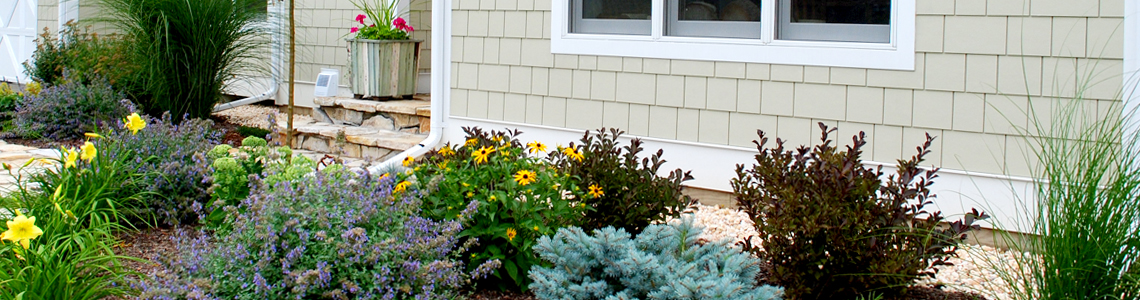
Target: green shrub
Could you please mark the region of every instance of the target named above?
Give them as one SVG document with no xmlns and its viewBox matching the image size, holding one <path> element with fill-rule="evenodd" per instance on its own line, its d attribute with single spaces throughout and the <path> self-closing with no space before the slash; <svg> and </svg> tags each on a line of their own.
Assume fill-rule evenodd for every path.
<svg viewBox="0 0 1140 300">
<path fill-rule="evenodd" d="M 256 127 L 239 126 L 237 131 L 239 135 L 249 137 L 259 137 L 263 138 L 268 136 L 272 132 L 269 130 Z"/>
<path fill-rule="evenodd" d="M 417 188 L 428 193 L 423 197 L 424 213 L 436 220 L 453 220 L 458 218 L 468 202 L 478 201 L 478 212 L 472 217 L 461 235 L 479 240 L 479 245 L 472 248 L 466 257 L 473 261 L 502 260 L 502 269 L 495 270 L 496 284 L 503 288 L 525 289 L 529 282 L 525 272 L 540 262 L 532 250 L 538 237 L 552 233 L 558 228 L 576 224 L 587 209 L 581 201 L 583 194 L 572 178 L 545 161 L 525 154 L 527 150 L 515 137 L 519 132 L 485 132 L 477 128 L 463 128 L 467 134 L 467 144 L 458 146 L 448 145 L 426 155 L 409 172 L 414 175 Z M 412 161 L 408 160 L 405 165 L 412 166 Z"/>
<path fill-rule="evenodd" d="M 125 95 L 115 90 L 106 80 L 96 79 L 89 83 L 84 83 L 79 80 L 74 80 L 69 70 L 64 75 L 62 83 L 46 88 L 36 95 L 30 95 L 17 103 L 14 118 L 14 134 L 30 139 L 69 140 L 81 138 L 87 132 L 96 132 L 102 126 L 111 124 L 130 113 L 129 102 L 124 102 Z"/>
<path fill-rule="evenodd" d="M 37 41 L 37 47 L 29 61 L 23 63 L 25 67 L 25 73 L 34 80 L 50 86 L 63 83 L 65 70 L 70 70 L 72 79 L 88 83 L 97 78 L 104 78 L 112 85 L 117 87 L 131 76 L 134 68 L 126 56 L 126 43 L 118 35 L 101 36 L 91 30 L 90 25 L 82 28 L 73 21 L 69 21 L 61 28 L 57 39 L 57 33 L 45 29 Z"/>
<path fill-rule="evenodd" d="M 584 226 L 587 230 L 614 226 L 635 234 L 653 222 L 662 220 L 670 216 L 677 217 L 684 208 L 694 203 L 689 197 L 681 193 L 681 183 L 692 179 L 690 173 L 677 169 L 670 172 L 668 178 L 656 175 L 665 161 L 660 158 L 664 151 L 660 150 L 649 157 L 640 157 L 642 149 L 640 139 L 632 139 L 628 146 L 621 146 L 617 140 L 623 132 L 617 129 L 607 131 L 603 128 L 593 133 L 586 132 L 579 147 L 573 144 L 552 154 L 560 169 L 580 179 L 581 186 L 596 192 L 583 201 L 594 210 L 587 211 Z M 580 152 L 581 156 L 569 156 L 573 152 Z"/>
<path fill-rule="evenodd" d="M 246 78 L 264 73 L 266 69 L 259 64 L 273 26 L 261 26 L 265 19 L 264 0 L 98 0 L 106 18 L 102 19 L 125 35 L 130 44 L 125 54 L 137 69 L 125 90 L 151 115 L 159 115 L 169 110 L 179 121 L 186 113 L 191 118 L 208 118 L 215 104 L 220 101 L 222 93 L 235 78 Z"/>
<path fill-rule="evenodd" d="M 853 138 L 853 145 L 842 151 L 832 145 L 829 135 L 836 130 L 820 123 L 822 143 L 812 148 L 802 146 L 795 150 L 785 150 L 784 141 L 777 139 L 775 148 L 764 148 L 768 139 L 761 130 L 755 164 L 750 169 L 738 164 L 732 185 L 739 206 L 751 216 L 763 242 L 763 251 L 754 252 L 772 263 L 770 279 L 786 288 L 789 299 L 850 299 L 871 293 L 893 296 L 905 293 L 907 287 L 920 276 L 934 276 L 927 267 L 945 265 L 969 230 L 978 228 L 973 221 L 988 217 L 974 210 L 962 220 L 940 227 L 943 217 L 940 212 L 929 212 L 925 208 L 935 196 L 929 190 L 938 168 L 925 170 L 919 167 L 934 138 L 929 136 L 916 155 L 905 161 L 898 160 L 898 173 L 884 178 L 881 168 L 862 167 L 861 148 L 866 145 L 863 132 Z"/>
<path fill-rule="evenodd" d="M 210 191 L 213 200 L 207 207 L 206 225 L 212 228 L 223 226 L 229 210 L 239 207 L 240 202 L 250 196 L 249 175 L 254 174 L 264 179 L 265 183 L 272 186 L 280 182 L 286 182 L 300 178 L 316 169 L 316 163 L 303 155 L 292 156 L 292 150 L 287 147 L 270 147 L 265 140 L 257 137 L 246 137 L 236 152 L 231 153 L 232 146 L 224 144 L 217 145 L 206 154 L 211 161 L 211 171 L 210 180 L 212 184 Z"/>
<path fill-rule="evenodd" d="M 494 266 L 494 261 L 478 268 L 474 273 L 463 272 L 465 267 L 456 257 L 462 252 L 458 235 L 466 218 L 450 221 L 434 221 L 420 215 L 420 204 L 415 194 L 394 192 L 395 177 L 380 179 L 327 169 L 312 176 L 306 176 L 291 184 L 283 182 L 271 187 L 255 181 L 256 188 L 233 219 L 233 230 L 213 238 L 203 233 L 196 238 L 184 235 L 178 239 L 179 254 L 166 263 L 171 273 L 157 274 L 140 283 L 141 299 L 460 299 L 459 288 L 474 276 L 483 276 Z M 471 215 L 476 205 L 464 205 L 464 214 Z"/>
<path fill-rule="evenodd" d="M 672 300 L 693 299 L 758 300 L 781 299 L 782 288 L 757 285 L 756 278 L 760 271 L 760 260 L 727 245 L 727 240 L 703 245 L 696 244 L 703 229 L 693 225 L 690 217 L 681 222 L 669 225 L 649 225 L 634 239 L 625 230 L 608 227 L 594 231 L 593 237 L 577 227 L 560 229 L 553 237 L 542 236 L 534 248 L 541 258 L 553 264 L 552 267 L 533 267 L 529 275 L 535 282 L 530 286 L 538 299 L 651 299 Z"/>
</svg>

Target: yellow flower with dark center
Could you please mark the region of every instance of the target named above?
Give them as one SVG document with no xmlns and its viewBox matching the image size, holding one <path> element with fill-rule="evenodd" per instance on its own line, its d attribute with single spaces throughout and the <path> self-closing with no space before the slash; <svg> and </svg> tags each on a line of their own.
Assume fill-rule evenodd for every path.
<svg viewBox="0 0 1140 300">
<path fill-rule="evenodd" d="M 492 138 L 492 140 L 493 142 L 498 143 L 502 142 L 502 137 L 498 136 L 496 136 Z"/>
<path fill-rule="evenodd" d="M 389 173 L 385 173 L 379 177 L 378 180 L 382 180 L 390 176 L 390 174 Z"/>
<path fill-rule="evenodd" d="M 591 197 L 596 198 L 600 197 L 604 195 L 604 193 L 601 187 L 600 187 L 595 184 L 591 184 L 588 188 L 588 193 Z"/>
<path fill-rule="evenodd" d="M 475 146 L 478 142 L 478 140 L 474 138 L 472 138 L 467 140 L 466 139 L 464 146 Z"/>
<path fill-rule="evenodd" d="M 411 184 L 410 182 L 406 181 L 402 181 L 394 187 L 393 193 L 401 193 L 407 190 L 407 189 Z"/>
<path fill-rule="evenodd" d="M 408 156 L 403 159 L 403 166 L 407 167 L 411 165 L 415 160 L 413 157 L 409 156 Z"/>
<path fill-rule="evenodd" d="M 97 150 L 94 144 L 90 142 L 85 142 L 85 143 L 80 150 L 80 158 L 85 161 L 89 162 L 97 156 Z"/>
<path fill-rule="evenodd" d="M 542 153 L 547 152 L 547 148 L 546 145 L 540 142 L 537 141 L 533 141 L 527 144 L 528 150 L 531 153 Z"/>
<path fill-rule="evenodd" d="M 131 131 L 132 135 L 137 133 L 140 130 L 146 127 L 146 123 L 137 113 L 133 113 L 127 117 L 124 121 L 124 127 Z"/>
<path fill-rule="evenodd" d="M 493 148 L 487 147 L 483 147 L 471 154 L 476 164 L 483 163 L 487 161 L 489 155 L 496 150 Z"/>
<path fill-rule="evenodd" d="M 71 168 L 76 166 L 76 161 L 79 157 L 79 153 L 72 148 L 61 148 L 62 155 L 63 153 L 64 168 Z"/>
<path fill-rule="evenodd" d="M 532 171 L 526 170 L 522 170 L 517 172 L 514 176 L 514 180 L 519 184 L 524 186 L 536 181 L 536 174 Z"/>
<path fill-rule="evenodd" d="M 567 147 L 561 151 L 571 159 L 579 161 L 581 161 L 584 159 L 584 155 L 574 146 L 569 146 L 571 147 Z"/>
<path fill-rule="evenodd" d="M 91 133 L 90 132 L 83 134 L 88 138 L 102 138 L 102 136 L 96 133 Z"/>
<path fill-rule="evenodd" d="M 493 195 L 491 196 L 490 196 L 488 200 L 490 201 L 488 202 L 493 202 L 497 200 L 497 197 Z"/>
<path fill-rule="evenodd" d="M 437 152 L 443 156 L 448 156 L 455 153 L 454 152 L 450 147 L 451 146 L 446 146 L 441 148 L 439 148 L 441 149 Z"/>
<path fill-rule="evenodd" d="M 508 228 L 506 231 L 506 235 L 509 241 L 513 241 L 517 234 L 517 231 L 513 228 Z"/>
<path fill-rule="evenodd" d="M 43 234 L 43 231 L 34 224 L 35 220 L 35 217 L 26 217 L 18 210 L 16 210 L 16 217 L 6 222 L 8 230 L 0 234 L 0 240 L 8 241 L 12 241 L 20 244 L 24 249 L 28 249 L 30 245 L 30 240 L 38 237 Z"/>
</svg>

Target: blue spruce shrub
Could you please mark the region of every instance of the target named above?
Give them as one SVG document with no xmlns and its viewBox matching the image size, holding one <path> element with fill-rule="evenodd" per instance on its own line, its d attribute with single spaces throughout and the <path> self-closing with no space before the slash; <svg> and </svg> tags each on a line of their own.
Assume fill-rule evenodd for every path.
<svg viewBox="0 0 1140 300">
<path fill-rule="evenodd" d="M 595 231 L 591 237 L 578 227 L 560 229 L 553 237 L 545 236 L 540 238 L 534 249 L 543 260 L 553 263 L 552 267 L 533 266 L 529 275 L 534 282 L 530 287 L 538 299 L 600 299 L 613 300 L 636 299 L 675 300 L 688 299 L 752 299 L 757 300 L 782 299 L 783 288 L 768 286 L 757 286 L 760 260 L 727 245 L 725 241 L 701 245 L 695 243 L 703 229 L 693 225 L 691 219 L 686 218 L 682 222 L 669 225 L 650 225 L 634 239 L 625 230 L 608 227 Z"/>
</svg>

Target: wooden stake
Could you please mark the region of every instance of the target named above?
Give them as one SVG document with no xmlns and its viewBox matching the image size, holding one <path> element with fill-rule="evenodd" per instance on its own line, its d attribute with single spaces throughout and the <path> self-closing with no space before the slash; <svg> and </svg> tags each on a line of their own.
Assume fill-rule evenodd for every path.
<svg viewBox="0 0 1140 300">
<path fill-rule="evenodd" d="M 289 71 L 288 94 L 288 114 L 286 140 L 286 147 L 294 148 L 293 142 L 294 136 L 294 126 L 295 74 L 295 54 L 296 50 L 295 35 L 295 0 L 289 0 L 289 28 L 290 32 L 289 37 Z"/>
</svg>

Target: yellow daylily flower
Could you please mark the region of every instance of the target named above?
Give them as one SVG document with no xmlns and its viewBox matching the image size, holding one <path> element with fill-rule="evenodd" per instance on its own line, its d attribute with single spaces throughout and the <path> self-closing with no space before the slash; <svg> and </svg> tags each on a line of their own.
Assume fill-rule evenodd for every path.
<svg viewBox="0 0 1140 300">
<path fill-rule="evenodd" d="M 85 142 L 80 151 L 80 158 L 87 162 L 89 162 L 97 156 L 97 150 L 94 144 L 90 142 Z"/>
<path fill-rule="evenodd" d="M 0 234 L 0 240 L 18 242 L 24 249 L 28 249 L 30 245 L 30 240 L 38 237 L 43 234 L 43 231 L 34 225 L 35 217 L 27 217 L 25 216 L 17 210 L 16 211 L 17 216 L 11 220 L 7 221 L 8 230 Z"/>
<path fill-rule="evenodd" d="M 84 134 L 86 138 L 103 138 L 102 136 L 96 133 L 93 133 L 89 132 Z"/>
<path fill-rule="evenodd" d="M 76 166 L 76 161 L 79 157 L 79 153 L 72 148 L 61 148 L 63 155 L 64 164 L 64 168 L 71 168 Z"/>
<path fill-rule="evenodd" d="M 133 113 L 127 117 L 124 121 L 124 127 L 131 131 L 132 135 L 137 133 L 140 130 L 146 127 L 146 123 L 137 113 Z"/>
</svg>

